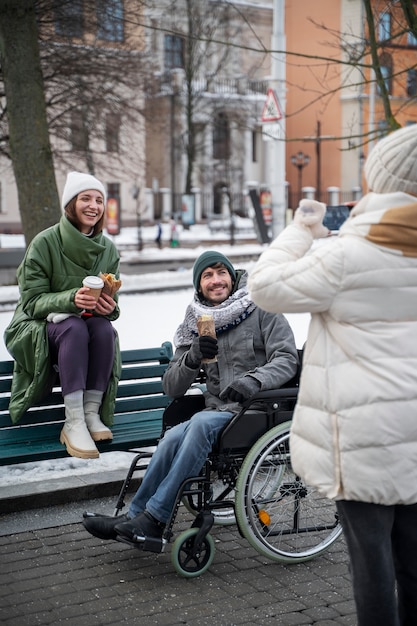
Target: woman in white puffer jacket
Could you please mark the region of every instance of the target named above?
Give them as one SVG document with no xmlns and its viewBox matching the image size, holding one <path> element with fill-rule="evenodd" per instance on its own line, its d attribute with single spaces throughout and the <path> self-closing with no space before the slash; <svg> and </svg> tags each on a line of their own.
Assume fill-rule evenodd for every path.
<svg viewBox="0 0 417 626">
<path fill-rule="evenodd" d="M 267 311 L 278 313 L 310 312 L 312 316 L 305 348 L 299 396 L 291 430 L 291 457 L 295 471 L 327 496 L 336 500 L 349 550 L 359 626 L 404 626 L 416 623 L 417 607 L 417 124 L 396 131 L 376 144 L 364 166 L 370 192 L 360 200 L 336 237 L 311 251 L 312 240 L 328 234 L 322 223 L 326 205 L 303 199 L 295 214 L 293 223 L 284 230 L 261 256 L 248 279 L 251 296 L 257 305 Z"/>
</svg>

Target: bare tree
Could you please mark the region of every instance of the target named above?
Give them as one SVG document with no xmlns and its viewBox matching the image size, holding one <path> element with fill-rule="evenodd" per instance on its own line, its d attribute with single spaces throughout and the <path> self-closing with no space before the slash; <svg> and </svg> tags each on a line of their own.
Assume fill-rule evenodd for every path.
<svg viewBox="0 0 417 626">
<path fill-rule="evenodd" d="M 27 243 L 41 230 L 58 221 L 60 210 L 53 165 L 72 170 L 75 162 L 93 174 L 99 168 L 101 173 L 111 173 L 117 180 L 121 173 L 131 175 L 134 180 L 141 165 L 142 148 L 138 140 L 142 126 L 141 96 L 143 76 L 143 30 L 140 24 L 141 3 L 126 0 L 123 14 L 100 14 L 100 3 L 93 12 L 93 3 L 83 3 L 78 0 L 0 0 L 0 32 L 2 81 L 4 96 L 0 102 L 0 153 L 12 160 L 17 188 L 23 230 Z M 118 158 L 109 158 L 113 152 Z"/>
<path fill-rule="evenodd" d="M 366 88 L 369 92 L 375 88 L 382 105 L 386 131 L 394 130 L 401 126 L 397 119 L 400 112 L 410 104 L 409 99 L 392 99 L 388 85 L 392 85 L 397 81 L 403 81 L 409 70 L 417 68 L 417 64 L 398 55 L 398 50 L 404 45 L 399 41 L 410 31 L 417 37 L 417 17 L 413 0 L 404 0 L 380 2 L 373 0 L 362 0 L 365 11 L 365 30 L 363 34 L 349 32 L 347 28 L 345 31 L 330 31 L 325 24 L 312 21 L 318 29 L 326 33 L 330 37 L 326 43 L 330 50 L 335 50 L 335 56 L 321 57 L 304 55 L 304 59 L 295 51 L 287 49 L 286 54 L 291 60 L 311 66 L 315 63 L 322 63 L 326 69 L 322 76 L 330 75 L 330 69 L 334 68 L 337 72 L 347 68 L 357 71 L 356 80 L 352 80 L 352 73 L 335 87 L 331 88 L 324 78 L 321 86 L 311 98 L 306 108 L 314 106 L 318 103 L 353 87 L 363 92 Z M 377 31 L 381 17 L 387 13 L 393 16 L 393 30 L 386 39 L 378 40 Z M 368 133 L 364 132 L 357 136 L 341 136 L 334 139 L 356 139 L 360 145 L 376 139 L 380 130 L 372 128 Z M 391 47 L 397 50 L 395 70 L 384 64 Z M 337 54 L 340 49 L 343 53 L 341 60 Z M 301 109 L 292 112 L 293 115 L 298 114 Z"/>
<path fill-rule="evenodd" d="M 415 4 L 412 0 L 400 0 L 400 4 L 404 15 L 405 20 L 410 30 L 414 35 L 417 39 L 417 15 L 416 11 Z"/>
<path fill-rule="evenodd" d="M 48 130 L 43 83 L 38 43 L 38 33 L 35 14 L 35 0 L 2 0 L 0 4 L 0 54 L 7 107 L 10 152 L 17 186 L 23 230 L 27 243 L 40 231 L 56 222 L 60 217 L 59 202 Z"/>
<path fill-rule="evenodd" d="M 56 165 L 72 166 L 74 157 L 84 160 L 86 168 L 93 173 L 97 168 L 117 174 L 117 167 L 126 167 L 122 157 L 129 154 L 132 176 L 137 172 L 141 151 L 136 139 L 143 123 L 143 109 L 140 95 L 150 70 L 144 68 L 145 57 L 140 39 L 142 2 L 126 0 L 123 15 L 101 15 L 90 9 L 100 7 L 101 3 L 83 3 L 77 0 L 0 0 L 0 47 L 3 94 L 0 86 L 0 153 L 12 159 L 18 191 L 22 223 L 27 242 L 39 231 L 57 220 L 59 212 L 50 141 Z M 209 13 L 203 3 L 185 0 L 186 28 L 177 28 L 174 21 L 166 31 L 184 38 L 185 127 L 175 143 L 187 156 L 185 191 L 190 192 L 197 155 L 206 123 L 212 123 L 205 110 L 203 94 L 211 89 L 214 94 L 217 75 L 239 48 L 258 53 L 264 58 L 273 52 L 263 45 L 253 32 L 253 44 L 242 44 L 238 35 L 246 19 L 242 11 L 240 24 L 231 20 L 231 11 L 239 11 L 231 2 L 211 3 Z M 398 125 L 380 68 L 379 44 L 376 40 L 371 0 L 365 0 L 369 38 L 342 62 L 362 70 L 362 85 L 369 81 L 365 73 L 372 65 L 384 106 L 385 116 L 389 129 Z M 405 26 L 417 36 L 417 19 L 413 0 L 400 0 L 396 8 L 402 11 Z M 92 34 L 87 41 L 73 36 L 74 16 L 81 5 L 87 6 L 84 28 Z M 116 160 L 109 160 L 106 142 L 112 137 L 112 128 L 114 137 L 124 128 L 126 133 Z M 118 41 L 109 43 L 105 36 L 108 23 L 124 36 Z M 226 101 L 219 98 L 212 111 L 220 110 Z M 337 58 L 320 59 L 329 65 L 340 63 Z M 288 57 L 297 58 L 297 52 L 286 51 Z M 328 96 L 325 89 L 316 99 Z M 179 4 L 173 2 L 173 16 Z M 339 45 L 343 47 L 343 37 L 339 34 Z M 57 34 L 56 23 L 62 24 Z M 371 54 L 371 63 L 365 60 Z"/>
<path fill-rule="evenodd" d="M 99 169 L 116 177 L 122 172 L 135 176 L 142 152 L 137 138 L 140 134 L 143 116 L 141 97 L 146 72 L 143 51 L 143 28 L 141 24 L 142 3 L 130 0 L 124 3 L 122 12 L 101 12 L 101 3 L 81 3 L 77 0 L 38 0 L 39 28 L 49 124 L 56 161 L 67 168 L 73 164 L 74 158 L 85 162 L 86 169 L 93 174 Z M 117 152 L 118 159 L 108 158 L 111 152 Z M 129 161 L 122 159 L 129 154 Z M 118 138 L 123 134 L 123 141 Z"/>
</svg>

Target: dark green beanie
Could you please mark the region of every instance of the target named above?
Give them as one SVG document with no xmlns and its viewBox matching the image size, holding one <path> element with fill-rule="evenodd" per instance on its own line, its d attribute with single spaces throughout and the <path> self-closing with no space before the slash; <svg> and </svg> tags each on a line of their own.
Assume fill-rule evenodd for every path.
<svg viewBox="0 0 417 626">
<path fill-rule="evenodd" d="M 201 274 L 208 267 L 212 267 L 219 263 L 223 264 L 227 269 L 231 276 L 233 283 L 236 279 L 236 272 L 230 260 L 222 254 L 216 251 L 206 251 L 200 255 L 195 262 L 193 268 L 193 284 L 196 291 L 199 290 Z"/>
</svg>

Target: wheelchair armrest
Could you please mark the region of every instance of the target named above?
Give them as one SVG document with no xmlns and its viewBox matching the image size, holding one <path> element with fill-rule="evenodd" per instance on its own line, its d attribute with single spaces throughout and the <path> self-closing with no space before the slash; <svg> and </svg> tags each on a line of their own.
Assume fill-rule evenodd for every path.
<svg viewBox="0 0 417 626">
<path fill-rule="evenodd" d="M 299 387 L 287 387 L 285 388 L 281 388 L 268 390 L 259 392 L 247 400 L 243 404 L 242 402 L 242 407 L 246 409 L 252 405 L 261 401 L 273 401 L 274 399 L 291 398 L 296 398 L 298 395 Z"/>
</svg>

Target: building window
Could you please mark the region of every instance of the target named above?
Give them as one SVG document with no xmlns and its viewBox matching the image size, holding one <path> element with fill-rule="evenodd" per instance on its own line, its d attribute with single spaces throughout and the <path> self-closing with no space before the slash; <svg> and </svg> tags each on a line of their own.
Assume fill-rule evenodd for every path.
<svg viewBox="0 0 417 626">
<path fill-rule="evenodd" d="M 386 89 L 389 94 L 391 93 L 390 84 L 391 86 L 390 73 L 391 75 L 390 68 L 386 66 L 385 66 L 381 66 L 381 72 L 384 79 Z M 378 85 L 378 94 L 381 95 L 381 91 Z"/>
<path fill-rule="evenodd" d="M 88 138 L 84 125 L 83 116 L 80 111 L 74 111 L 71 116 L 70 137 L 71 147 L 73 151 L 86 151 L 88 147 Z"/>
<path fill-rule="evenodd" d="M 184 42 L 183 38 L 176 35 L 164 35 L 164 66 L 165 70 L 169 70 L 177 68 L 184 68 Z"/>
<path fill-rule="evenodd" d="M 63 37 L 80 38 L 83 36 L 83 4 L 82 0 L 73 0 L 70 2 L 62 2 L 56 1 L 54 4 L 54 21 L 56 34 Z"/>
<path fill-rule="evenodd" d="M 391 35 L 391 15 L 387 12 L 380 14 L 379 21 L 379 27 L 378 31 L 379 35 L 379 41 L 385 41 L 390 39 Z"/>
<path fill-rule="evenodd" d="M 407 35 L 407 44 L 411 46 L 417 46 L 417 38 L 413 33 L 409 31 Z"/>
<path fill-rule="evenodd" d="M 417 94 L 417 70 L 415 69 L 411 69 L 407 71 L 407 95 L 410 96 L 416 96 Z"/>
<path fill-rule="evenodd" d="M 381 55 L 379 60 L 381 72 L 384 79 L 386 89 L 389 95 L 392 93 L 392 86 L 393 64 L 391 55 L 385 53 Z M 376 92 L 381 96 L 379 85 Z"/>
<path fill-rule="evenodd" d="M 387 135 L 388 135 L 389 131 L 390 130 L 387 121 L 384 119 L 382 119 L 377 122 L 377 139 L 381 139 Z"/>
<path fill-rule="evenodd" d="M 123 0 L 101 0 L 97 4 L 97 24 L 98 22 L 97 35 L 98 39 L 115 42 L 124 42 L 124 25 Z"/>
<path fill-rule="evenodd" d="M 107 152 L 119 152 L 119 145 L 120 115 L 111 113 L 106 116 L 105 130 L 105 134 L 106 148 Z"/>
<path fill-rule="evenodd" d="M 213 138 L 213 159 L 228 159 L 230 156 L 230 132 L 229 123 L 227 117 L 224 113 L 219 113 L 214 121 Z"/>
<path fill-rule="evenodd" d="M 223 211 L 223 196 L 227 187 L 225 181 L 218 181 L 213 187 L 213 213 L 216 215 L 221 215 Z"/>
</svg>

